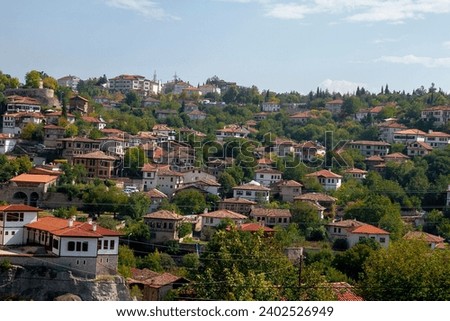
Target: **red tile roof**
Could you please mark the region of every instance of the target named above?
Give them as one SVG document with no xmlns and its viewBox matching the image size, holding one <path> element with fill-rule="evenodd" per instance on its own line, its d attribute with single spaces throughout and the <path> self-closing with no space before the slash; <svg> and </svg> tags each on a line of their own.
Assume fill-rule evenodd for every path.
<svg viewBox="0 0 450 321">
<path fill-rule="evenodd" d="M 334 283 L 330 283 L 331 288 L 333 292 L 336 296 L 337 297 L 337 301 L 363 301 L 363 298 L 359 296 L 353 292 L 353 287 L 349 284 L 345 282 L 332 282 Z"/>
<path fill-rule="evenodd" d="M 229 210 L 223 209 L 222 210 L 218 210 L 213 212 L 206 213 L 199 215 L 202 217 L 207 217 L 225 219 L 225 218 L 236 219 L 244 219 L 248 218 L 246 216 Z"/>
<path fill-rule="evenodd" d="M 229 203 L 242 204 L 255 205 L 258 203 L 244 198 L 236 197 L 238 198 L 228 198 L 221 201 L 221 203 Z"/>
<path fill-rule="evenodd" d="M 421 231 L 410 231 L 402 238 L 409 240 L 422 240 L 427 242 L 428 243 L 442 243 L 446 240 L 444 238 Z"/>
<path fill-rule="evenodd" d="M 178 220 L 176 221 L 182 220 L 183 216 L 180 215 L 174 212 L 166 210 L 160 210 L 155 212 L 147 214 L 144 217 L 144 219 L 157 219 L 174 220 Z"/>
<path fill-rule="evenodd" d="M 270 189 L 260 185 L 252 184 L 246 184 L 244 185 L 236 186 L 231 189 L 236 190 L 247 190 L 264 191 L 270 191 Z"/>
<path fill-rule="evenodd" d="M 342 178 L 342 176 L 334 173 L 328 170 L 324 170 L 326 169 L 322 170 L 305 175 L 307 177 L 316 177 L 333 178 Z"/>
<path fill-rule="evenodd" d="M 0 206 L 0 211 L 7 211 L 16 212 L 14 211 L 21 212 L 38 212 L 42 211 L 41 209 L 34 207 L 22 204 L 11 204 L 9 205 L 4 205 Z"/>
<path fill-rule="evenodd" d="M 236 227 L 238 230 L 250 232 L 256 232 L 262 230 L 264 231 L 262 232 L 274 232 L 275 230 L 269 227 L 260 225 L 259 223 L 244 223 Z"/>
<path fill-rule="evenodd" d="M 320 193 L 307 193 L 295 197 L 294 200 L 301 200 L 317 202 L 335 202 L 338 200 L 337 199 L 326 194 Z"/>
<path fill-rule="evenodd" d="M 11 179 L 10 181 L 14 182 L 25 183 L 44 183 L 44 184 L 56 181 L 58 177 L 51 175 L 47 175 L 27 174 L 21 174 Z"/>
<path fill-rule="evenodd" d="M 276 186 L 281 187 L 283 186 L 288 187 L 300 187 L 304 186 L 300 183 L 294 180 L 284 180 L 277 183 Z"/>
<path fill-rule="evenodd" d="M 122 235 L 122 233 L 104 228 L 95 224 L 96 223 L 91 224 L 87 222 L 80 222 L 74 221 L 73 226 L 69 226 L 69 220 L 60 218 L 52 217 L 41 217 L 35 222 L 25 225 L 28 228 L 36 229 L 37 230 L 46 231 L 54 235 L 64 237 L 76 237 L 99 238 L 106 236 L 118 236 Z M 96 229 L 94 232 L 94 227 Z"/>
<path fill-rule="evenodd" d="M 374 234 L 389 235 L 390 233 L 377 227 L 368 224 L 364 224 L 364 225 L 357 227 L 352 230 L 351 229 L 351 233 L 356 234 Z"/>
<path fill-rule="evenodd" d="M 250 215 L 253 216 L 257 216 L 276 217 L 291 217 L 291 214 L 289 209 L 276 209 L 258 208 L 253 208 L 251 211 Z"/>
</svg>

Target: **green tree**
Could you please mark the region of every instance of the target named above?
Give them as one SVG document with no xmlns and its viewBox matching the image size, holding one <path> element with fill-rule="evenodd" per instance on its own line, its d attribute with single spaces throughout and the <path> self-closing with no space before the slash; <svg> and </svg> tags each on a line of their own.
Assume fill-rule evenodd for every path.
<svg viewBox="0 0 450 321">
<path fill-rule="evenodd" d="M 174 197 L 172 201 L 180 210 L 182 215 L 188 215 L 202 213 L 207 207 L 205 197 L 203 193 L 197 190 L 191 189 L 186 189 L 177 193 Z"/>
<path fill-rule="evenodd" d="M 40 72 L 36 70 L 32 70 L 25 75 L 25 84 L 27 87 L 34 88 L 39 88 L 42 80 L 41 76 L 41 72 Z"/>
<path fill-rule="evenodd" d="M 309 228 L 317 228 L 320 224 L 321 219 L 320 218 L 317 210 L 314 205 L 308 202 L 294 202 L 291 209 L 292 218 L 292 222 L 297 223 L 300 230 L 304 232 Z"/>
<path fill-rule="evenodd" d="M 137 261 L 132 250 L 129 247 L 122 245 L 119 246 L 118 265 L 118 273 L 125 277 L 131 277 L 131 268 L 132 268 L 136 267 Z"/>
<path fill-rule="evenodd" d="M 139 177 L 141 172 L 141 169 L 148 160 L 142 147 L 132 147 L 126 150 L 124 157 L 124 168 L 127 175 L 134 177 Z"/>
<path fill-rule="evenodd" d="M 139 192 L 131 193 L 131 194 L 126 201 L 120 206 L 119 213 L 120 217 L 129 217 L 134 220 L 139 220 L 148 212 L 151 202 L 149 198 L 146 194 Z"/>
<path fill-rule="evenodd" d="M 221 197 L 225 198 L 232 197 L 233 195 L 233 189 L 231 189 L 237 185 L 235 180 L 233 176 L 227 172 L 224 172 L 219 175 L 218 183 L 221 185 L 220 189 L 220 193 Z"/>
<path fill-rule="evenodd" d="M 364 267 L 365 278 L 359 283 L 359 287 L 364 299 L 374 301 L 380 300 L 387 301 L 446 301 L 450 299 L 450 267 L 447 263 L 450 258 L 450 252 L 447 250 L 431 250 L 425 242 L 408 240 L 393 243 L 387 250 L 377 251 L 366 260 Z"/>
</svg>

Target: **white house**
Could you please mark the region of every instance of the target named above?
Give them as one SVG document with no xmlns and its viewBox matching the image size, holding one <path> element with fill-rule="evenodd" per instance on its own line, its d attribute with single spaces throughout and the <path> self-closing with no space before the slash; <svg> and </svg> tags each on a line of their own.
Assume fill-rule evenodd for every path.
<svg viewBox="0 0 450 321">
<path fill-rule="evenodd" d="M 394 143 L 401 143 L 405 145 L 412 142 L 416 142 L 420 141 L 421 142 L 425 142 L 425 138 L 427 135 L 426 133 L 418 129 L 407 129 L 405 130 L 401 130 L 394 133 L 394 137 L 393 139 Z"/>
<path fill-rule="evenodd" d="M 341 186 L 342 180 L 342 176 L 334 173 L 328 170 L 321 170 L 316 172 L 305 175 L 307 177 L 316 177 L 321 185 L 323 186 L 325 190 L 336 190 Z"/>
<path fill-rule="evenodd" d="M 261 168 L 263 169 L 259 169 L 255 170 L 254 179 L 255 181 L 259 183 L 263 186 L 268 187 L 273 184 L 278 182 L 281 181 L 282 177 L 282 172 L 274 169 L 266 168 Z"/>
<path fill-rule="evenodd" d="M 1 134 L 0 132 L 0 154 L 5 154 L 13 150 L 16 144 L 17 140 L 18 139 L 14 138 L 11 134 Z"/>
<path fill-rule="evenodd" d="M 377 125 L 380 133 L 379 136 L 380 139 L 389 143 L 393 143 L 394 141 L 394 134 L 399 131 L 407 129 L 407 127 L 394 121 L 395 122 L 387 122 L 381 123 Z"/>
<path fill-rule="evenodd" d="M 426 108 L 422 111 L 421 115 L 421 119 L 425 121 L 432 121 L 434 125 L 441 126 L 439 125 L 444 125 L 448 123 L 450 119 L 450 106 L 434 106 L 432 107 Z"/>
<path fill-rule="evenodd" d="M 35 112 L 39 112 L 41 111 L 41 107 L 40 103 L 37 99 L 15 95 L 12 95 L 7 97 L 6 105 L 6 111 L 9 113 L 30 112 L 34 113 Z"/>
<path fill-rule="evenodd" d="M 341 112 L 344 101 L 341 99 L 337 99 L 335 100 L 334 100 L 326 102 L 325 107 L 325 109 L 329 110 L 332 114 L 338 114 Z"/>
<path fill-rule="evenodd" d="M 61 78 L 57 79 L 58 85 L 62 87 L 68 87 L 72 89 L 73 91 L 77 91 L 77 86 L 81 79 L 80 78 L 76 76 L 69 75 Z"/>
<path fill-rule="evenodd" d="M 41 210 L 37 208 L 21 204 L 13 204 L 7 205 L 0 206 L 0 245 L 4 246 L 15 245 L 22 245 L 26 243 L 25 225 L 36 221 L 38 214 Z"/>
<path fill-rule="evenodd" d="M 289 209 L 276 209 L 256 208 L 252 208 L 249 216 L 259 222 L 266 226 L 273 227 L 277 225 L 284 227 L 286 227 L 290 224 L 292 216 Z"/>
<path fill-rule="evenodd" d="M 433 149 L 428 143 L 424 142 L 412 142 L 407 145 L 407 156 L 413 157 L 416 156 L 424 156 L 430 153 Z"/>
<path fill-rule="evenodd" d="M 365 179 L 368 172 L 364 170 L 356 168 L 352 168 L 344 171 L 344 172 L 347 176 L 357 180 L 361 180 Z"/>
<path fill-rule="evenodd" d="M 343 239 L 347 240 L 348 246 L 350 248 L 359 242 L 367 238 L 373 239 L 383 247 L 386 248 L 389 246 L 389 240 L 390 233 L 386 231 L 371 225 L 354 220 L 342 220 L 344 221 L 335 222 L 327 224 L 326 228 L 331 239 L 334 240 L 339 239 Z"/>
<path fill-rule="evenodd" d="M 263 102 L 261 105 L 261 110 L 264 112 L 276 112 L 280 111 L 280 104 L 272 102 Z"/>
<path fill-rule="evenodd" d="M 255 181 L 251 181 L 250 183 L 238 186 L 232 188 L 233 190 L 233 198 L 244 198 L 251 201 L 260 202 L 269 202 L 270 189 L 261 185 L 261 184 Z"/>
<path fill-rule="evenodd" d="M 425 142 L 428 144 L 433 148 L 446 148 L 450 143 L 450 134 L 449 134 L 442 132 L 438 132 L 430 130 L 429 131 L 426 135 L 425 140 Z"/>
<path fill-rule="evenodd" d="M 238 125 L 228 125 L 223 128 L 216 131 L 216 137 L 218 140 L 222 140 L 226 138 L 246 138 L 250 132 L 249 130 L 245 128 Z"/>
</svg>

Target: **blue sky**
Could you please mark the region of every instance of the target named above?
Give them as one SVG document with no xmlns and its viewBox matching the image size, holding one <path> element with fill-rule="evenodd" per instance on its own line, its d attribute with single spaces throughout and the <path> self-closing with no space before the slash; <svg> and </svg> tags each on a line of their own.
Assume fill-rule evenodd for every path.
<svg viewBox="0 0 450 321">
<path fill-rule="evenodd" d="M 256 85 L 260 90 L 268 89 L 279 92 L 296 91 L 306 93 L 319 87 L 333 91 L 352 92 L 358 85 L 377 93 L 386 82 L 391 90 L 404 90 L 408 92 L 423 85 L 428 88 L 432 83 L 450 93 L 450 0 L 390 0 L 386 1 L 364 0 L 98 0 L 46 0 L 36 1 L 16 0 L 2 2 L 2 27 L 0 33 L 0 70 L 23 80 L 25 73 L 33 69 L 42 70 L 56 78 L 71 74 L 85 79 L 106 74 L 109 78 L 122 74 L 140 74 L 151 78 L 156 69 L 158 79 L 164 82 L 171 80 L 174 74 L 194 85 L 200 84 L 213 75 L 246 86 Z"/>
</svg>

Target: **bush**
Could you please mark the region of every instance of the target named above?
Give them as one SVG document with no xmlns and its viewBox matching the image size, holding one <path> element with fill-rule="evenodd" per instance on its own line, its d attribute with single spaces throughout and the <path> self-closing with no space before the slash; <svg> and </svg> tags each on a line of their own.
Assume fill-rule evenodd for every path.
<svg viewBox="0 0 450 321">
<path fill-rule="evenodd" d="M 0 271 L 6 271 L 12 268 L 12 265 L 10 261 L 6 259 L 5 259 L 1 261 L 0 266 Z"/>
<path fill-rule="evenodd" d="M 336 239 L 333 244 L 333 250 L 339 251 L 343 251 L 348 249 L 348 243 L 346 239 Z"/>
</svg>

